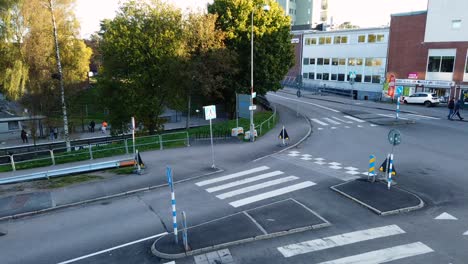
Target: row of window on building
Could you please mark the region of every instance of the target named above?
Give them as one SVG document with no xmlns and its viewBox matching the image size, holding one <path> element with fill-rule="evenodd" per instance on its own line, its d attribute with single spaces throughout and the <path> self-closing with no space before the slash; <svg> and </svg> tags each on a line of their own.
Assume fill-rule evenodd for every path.
<svg viewBox="0 0 468 264">
<path fill-rule="evenodd" d="M 351 80 L 351 79 L 349 74 L 341 73 L 319 73 L 309 72 L 307 73 L 303 73 L 303 79 L 332 81 L 345 82 L 347 82 Z M 357 83 L 373 83 L 380 84 L 382 79 L 381 80 L 381 75 L 368 75 L 356 74 L 355 77 L 354 81 Z"/>
<path fill-rule="evenodd" d="M 383 64 L 383 59 L 381 58 L 303 58 L 303 65 L 328 65 L 337 66 L 346 66 L 344 65 L 353 66 L 360 66 L 364 65 L 370 67 L 382 66 Z"/>
<path fill-rule="evenodd" d="M 339 36 L 325 36 L 321 37 L 305 38 L 305 45 L 328 45 L 332 44 L 332 40 L 333 40 L 333 44 L 348 44 L 349 36 L 343 35 Z M 383 43 L 385 40 L 385 35 L 383 34 L 364 34 L 362 35 L 357 35 L 357 43 Z"/>
</svg>

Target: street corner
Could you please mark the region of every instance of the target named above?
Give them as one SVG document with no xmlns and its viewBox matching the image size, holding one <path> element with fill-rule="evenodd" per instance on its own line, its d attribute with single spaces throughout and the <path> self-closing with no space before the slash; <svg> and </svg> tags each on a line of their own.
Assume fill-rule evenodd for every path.
<svg viewBox="0 0 468 264">
<path fill-rule="evenodd" d="M 231 246 L 238 245 L 254 241 L 267 239 L 310 230 L 326 227 L 332 225 L 328 221 L 304 205 L 293 199 L 287 199 L 224 217 L 191 227 L 187 229 L 187 251 L 184 245 L 183 239 L 183 230 L 178 232 L 177 244 L 173 233 L 165 235 L 157 240 L 152 244 L 151 251 L 155 256 L 165 259 L 177 259 L 222 249 Z"/>
<path fill-rule="evenodd" d="M 424 201 L 418 196 L 406 190 L 394 186 L 390 189 L 387 188 L 387 184 L 379 181 L 373 182 L 363 179 L 359 179 L 343 183 L 330 187 L 331 189 L 344 196 L 366 207 L 377 214 L 383 216 L 416 210 L 424 207 Z"/>
<path fill-rule="evenodd" d="M 32 193 L 13 195 L 0 198 L 0 219 L 7 218 L 16 215 L 28 212 L 34 212 L 49 208 L 53 206 L 51 195 L 49 192 L 36 192 Z"/>
</svg>

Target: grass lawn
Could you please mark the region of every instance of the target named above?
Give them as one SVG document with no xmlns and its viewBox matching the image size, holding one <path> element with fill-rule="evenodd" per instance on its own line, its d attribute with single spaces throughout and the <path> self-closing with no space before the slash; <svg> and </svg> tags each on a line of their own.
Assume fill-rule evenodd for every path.
<svg viewBox="0 0 468 264">
<path fill-rule="evenodd" d="M 91 175 L 85 174 L 82 174 L 78 175 L 64 176 L 62 177 L 52 178 L 48 180 L 40 180 L 36 182 L 43 188 L 46 189 L 51 189 L 60 188 L 79 183 L 95 180 L 99 179 L 103 179 L 103 177 L 101 176 Z"/>
</svg>

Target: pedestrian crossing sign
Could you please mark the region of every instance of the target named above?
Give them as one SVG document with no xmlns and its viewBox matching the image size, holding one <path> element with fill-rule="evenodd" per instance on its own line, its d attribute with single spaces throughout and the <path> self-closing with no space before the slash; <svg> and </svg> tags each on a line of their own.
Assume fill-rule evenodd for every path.
<svg viewBox="0 0 468 264">
<path fill-rule="evenodd" d="M 216 119 L 216 106 L 214 105 L 208 105 L 210 106 L 205 106 L 203 107 L 205 112 L 205 119 L 207 120 Z"/>
</svg>

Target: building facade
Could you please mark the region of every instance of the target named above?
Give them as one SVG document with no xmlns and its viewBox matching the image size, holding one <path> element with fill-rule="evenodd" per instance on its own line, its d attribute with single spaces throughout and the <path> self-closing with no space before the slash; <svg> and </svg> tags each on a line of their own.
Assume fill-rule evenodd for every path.
<svg viewBox="0 0 468 264">
<path fill-rule="evenodd" d="M 387 78 L 393 75 L 396 79 L 396 85 L 404 86 L 404 95 L 409 95 L 415 92 L 432 92 L 444 97 L 464 98 L 468 102 L 468 14 L 465 10 L 468 10 L 468 0 L 428 0 L 428 11 L 397 14 L 392 15 L 390 28 L 389 59 Z"/>
<path fill-rule="evenodd" d="M 292 25 L 309 25 L 316 26 L 316 25 L 327 21 L 328 17 L 328 0 L 276 0 L 282 6 L 284 10 L 286 15 L 290 16 Z"/>
<path fill-rule="evenodd" d="M 303 86 L 318 89 L 333 89 L 335 93 L 352 94 L 355 99 L 374 100 L 381 98 L 383 84 L 385 80 L 385 75 L 387 60 L 387 56 L 389 28 L 370 28 L 366 29 L 362 29 L 331 31 L 318 31 L 304 32 L 302 39 L 302 50 L 301 59 L 302 65 L 301 70 Z"/>
</svg>

